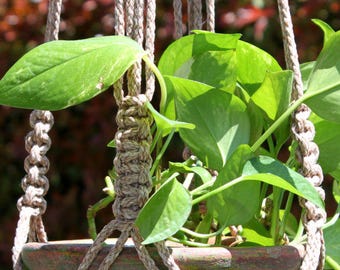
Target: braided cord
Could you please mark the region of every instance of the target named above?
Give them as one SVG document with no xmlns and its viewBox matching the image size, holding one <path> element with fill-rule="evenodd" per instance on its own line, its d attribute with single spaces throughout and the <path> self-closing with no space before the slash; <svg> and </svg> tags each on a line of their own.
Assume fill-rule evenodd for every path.
<svg viewBox="0 0 340 270">
<path fill-rule="evenodd" d="M 127 239 L 131 236 L 138 254 L 146 269 L 157 270 L 158 268 L 146 249 L 142 244 L 143 240 L 137 228 L 134 224 L 139 212 L 148 199 L 152 186 L 150 171 L 152 160 L 150 153 L 150 146 L 152 139 L 150 129 L 153 120 L 145 103 L 151 100 L 154 92 L 154 86 L 155 80 L 151 71 L 146 68 L 146 89 L 145 94 L 141 94 L 141 63 L 136 63 L 127 73 L 128 94 L 124 97 L 123 84 L 123 79 L 116 83 L 114 87 L 114 93 L 118 107 L 118 112 L 116 118 L 118 129 L 115 136 L 116 148 L 117 152 L 114 161 L 115 170 L 117 174 L 114 186 L 116 197 L 112 207 L 115 219 L 108 223 L 101 231 L 88 251 L 78 269 L 83 270 L 89 269 L 94 259 L 102 247 L 105 240 L 111 235 L 114 230 L 119 230 L 121 234 L 116 243 L 102 262 L 98 269 L 103 270 L 109 269 L 121 252 Z M 155 15 L 156 7 L 155 0 L 147 0 L 144 7 L 144 0 L 116 0 L 115 19 L 115 30 L 118 35 L 126 35 L 134 39 L 141 45 L 145 42 L 145 48 L 153 62 L 153 58 L 155 34 Z M 179 270 L 166 246 L 162 243 L 159 251 L 165 265 L 170 269 Z M 144 11 L 146 15 L 144 30 Z"/>
<path fill-rule="evenodd" d="M 173 3 L 174 22 L 175 34 L 174 33 L 175 39 L 177 39 L 183 36 L 183 28 L 182 9 L 182 1 L 180 0 L 174 0 Z"/>
<path fill-rule="evenodd" d="M 22 263 L 20 258 L 20 254 L 23 247 L 27 240 L 31 242 L 32 241 L 47 242 L 47 237 L 44 228 L 41 216 L 45 213 L 47 204 L 43 196 L 47 193 L 49 186 L 48 180 L 45 175 L 49 168 L 49 161 L 45 155 L 51 145 L 51 141 L 47 133 L 53 125 L 53 115 L 48 111 L 35 111 L 30 114 L 30 125 L 34 129 L 27 134 L 25 141 L 25 147 L 29 155 L 25 158 L 24 167 L 27 174 L 22 180 L 21 186 L 25 193 L 17 202 L 17 206 L 20 213 L 15 236 L 12 252 L 13 268 L 16 270 L 22 269 Z"/>
<path fill-rule="evenodd" d="M 24 163 L 24 167 L 27 174 L 22 180 L 22 187 L 25 193 L 17 202 L 17 206 L 20 213 L 13 245 L 12 252 L 13 269 L 18 270 L 22 269 L 22 262 L 20 256 L 23 247 L 26 241 L 33 242 L 31 241 L 47 242 L 47 237 L 41 216 L 45 213 L 47 204 L 43 196 L 47 193 L 49 186 L 48 180 L 45 176 L 49 168 L 49 160 L 45 155 L 51 145 L 51 141 L 47 133 L 52 128 L 54 121 L 52 113 L 48 111 L 33 110 L 30 116 L 30 124 L 33 129 L 26 137 L 25 142 L 26 150 L 29 154 Z M 59 39 L 58 38 L 62 0 L 49 0 L 48 13 L 45 34 L 45 42 Z"/>
<path fill-rule="evenodd" d="M 215 0 L 206 0 L 206 5 L 207 27 L 207 31 L 214 32 L 215 30 Z"/>
<path fill-rule="evenodd" d="M 298 161 L 301 165 L 300 173 L 305 176 L 308 181 L 316 188 L 322 198 L 325 199 L 325 194 L 321 186 L 323 179 L 323 174 L 322 169 L 317 162 L 319 155 L 319 151 L 318 147 L 313 141 L 315 134 L 314 124 L 308 120 L 311 110 L 303 103 L 294 113 L 292 117 L 292 133 L 299 146 L 296 153 Z M 326 214 L 324 210 L 304 199 L 300 199 L 300 205 L 306 209 L 302 218 L 307 235 L 306 253 L 300 269 L 304 270 L 319 269 L 323 269 L 325 254 L 325 250 L 322 227 L 326 219 Z M 290 13 L 288 0 L 278 0 L 278 5 L 281 25 L 282 29 L 284 45 L 285 57 L 288 69 L 291 69 L 294 73 L 294 78 L 292 94 L 292 100 L 295 101 L 303 95 L 303 86 L 294 36 L 292 21 Z"/>
</svg>

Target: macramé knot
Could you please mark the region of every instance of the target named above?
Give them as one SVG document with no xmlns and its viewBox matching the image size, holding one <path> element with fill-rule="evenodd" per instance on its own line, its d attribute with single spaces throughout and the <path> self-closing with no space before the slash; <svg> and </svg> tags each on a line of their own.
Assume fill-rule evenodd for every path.
<svg viewBox="0 0 340 270">
<path fill-rule="evenodd" d="M 31 207 L 37 210 L 35 215 L 42 215 L 46 210 L 46 202 L 43 197 L 47 192 L 49 188 L 49 183 L 45 175 L 49 169 L 50 164 L 48 159 L 45 155 L 51 145 L 51 141 L 47 133 L 52 127 L 54 122 L 53 115 L 47 111 L 34 111 L 30 116 L 30 124 L 33 129 L 25 138 L 25 146 L 26 150 L 29 154 L 24 161 L 24 168 L 27 174 L 22 180 L 21 184 L 25 193 L 18 201 L 17 206 L 20 212 L 22 206 Z"/>
<path fill-rule="evenodd" d="M 136 96 L 128 96 L 124 97 L 116 118 L 118 129 L 115 137 L 117 153 L 114 161 L 117 177 L 115 184 L 116 199 L 113 205 L 113 212 L 117 221 L 132 223 L 137 217 L 140 210 L 148 199 L 152 184 L 149 172 L 151 167 L 152 159 L 150 153 L 150 145 L 152 139 L 150 133 L 150 126 L 152 122 L 152 118 L 145 104 L 148 101 L 145 95 L 140 95 Z"/>
</svg>

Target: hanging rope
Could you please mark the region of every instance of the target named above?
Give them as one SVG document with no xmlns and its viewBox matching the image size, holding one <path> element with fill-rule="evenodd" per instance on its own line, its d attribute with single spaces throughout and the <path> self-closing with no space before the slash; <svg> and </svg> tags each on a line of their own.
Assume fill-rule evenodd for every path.
<svg viewBox="0 0 340 270">
<path fill-rule="evenodd" d="M 116 243 L 99 267 L 100 270 L 109 269 L 121 252 L 127 239 L 131 236 L 140 259 L 146 268 L 153 270 L 158 269 L 145 247 L 141 244 L 143 240 L 139 233 L 138 229 L 134 224 L 139 212 L 148 199 L 152 186 L 151 178 L 149 174 L 152 163 L 150 152 L 150 146 L 152 139 L 150 129 L 153 119 L 145 105 L 152 98 L 154 90 L 154 78 L 150 71 L 146 68 L 146 88 L 145 95 L 141 93 L 141 74 L 142 68 L 141 63 L 137 63 L 127 73 L 128 85 L 128 94 L 124 97 L 123 84 L 123 79 L 114 85 L 114 94 L 119 108 L 116 118 L 118 129 L 115 137 L 117 153 L 114 162 L 117 177 L 115 184 L 116 199 L 113 205 L 113 212 L 115 219 L 104 227 L 88 251 L 78 269 L 81 270 L 88 269 L 101 248 L 104 241 L 111 235 L 114 230 L 119 230 L 121 234 Z M 155 31 L 155 0 L 147 0 L 144 7 L 144 0 L 126 1 L 117 0 L 115 14 L 115 29 L 117 35 L 128 35 L 142 45 L 145 39 L 145 48 L 153 61 Z M 155 244 L 164 263 L 170 269 L 177 270 L 178 268 L 165 244 L 163 242 Z M 144 39 L 144 12 L 146 8 L 145 35 Z"/>
<path fill-rule="evenodd" d="M 311 110 L 304 104 L 297 109 L 293 115 L 292 131 L 294 138 L 298 143 L 299 147 L 297 151 L 297 158 L 301 166 L 300 172 L 309 180 L 319 193 L 322 198 L 325 198 L 324 190 L 320 187 L 323 180 L 323 174 L 322 169 L 317 162 L 319 155 L 319 151 L 318 147 L 313 141 L 315 134 L 314 124 L 308 120 Z M 322 228 L 326 220 L 326 212 L 305 199 L 300 199 L 300 203 L 306 210 L 303 214 L 303 222 L 307 235 L 306 254 L 300 269 L 304 270 L 319 269 L 323 269 L 325 254 L 325 249 Z M 303 86 L 294 36 L 292 22 L 290 13 L 288 0 L 279 0 L 278 3 L 280 19 L 283 35 L 285 57 L 288 69 L 291 69 L 294 73 L 294 78 L 292 96 L 293 101 L 299 99 L 303 94 Z"/>
<path fill-rule="evenodd" d="M 202 8 L 202 0 L 188 0 L 187 3 L 188 30 L 188 33 L 193 30 L 198 29 L 203 29 Z M 183 25 L 182 4 L 182 0 L 173 0 L 174 18 L 175 40 L 183 36 Z M 215 31 L 215 0 L 206 0 L 206 30 L 213 32 Z"/>
<path fill-rule="evenodd" d="M 211 32 L 214 32 L 215 30 L 215 0 L 206 0 L 206 11 L 207 17 L 206 21 L 207 25 L 207 30 Z"/>
<path fill-rule="evenodd" d="M 174 0 L 173 3 L 174 24 L 175 34 L 174 32 L 175 39 L 178 39 L 183 36 L 183 28 L 182 9 L 182 1 L 180 0 Z"/>
<path fill-rule="evenodd" d="M 29 241 L 47 242 L 47 237 L 42 220 L 42 216 L 45 212 L 47 203 L 43 197 L 47 193 L 49 186 L 48 180 L 45 176 L 49 168 L 49 159 L 45 156 L 51 145 L 51 141 L 48 135 L 49 130 L 52 128 L 54 121 L 52 113 L 48 111 L 44 111 L 34 110 L 30 116 L 30 126 L 34 129 L 25 137 L 25 147 L 29 155 L 25 160 L 24 164 L 24 168 L 27 174 L 22 180 L 22 188 L 25 193 L 17 202 L 17 207 L 20 212 L 12 252 L 13 269 L 18 270 L 22 269 L 22 262 L 20 256 L 24 244 Z M 48 10 L 47 24 L 45 34 L 45 42 L 58 39 L 59 26 L 62 0 L 50 0 Z"/>
</svg>

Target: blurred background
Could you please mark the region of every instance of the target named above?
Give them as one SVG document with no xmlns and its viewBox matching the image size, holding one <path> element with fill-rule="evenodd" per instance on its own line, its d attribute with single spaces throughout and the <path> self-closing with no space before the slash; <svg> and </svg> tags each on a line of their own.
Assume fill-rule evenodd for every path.
<svg viewBox="0 0 340 270">
<path fill-rule="evenodd" d="M 114 119 L 116 108 L 110 91 L 106 91 L 92 100 L 72 108 L 54 113 L 55 125 L 50 134 L 53 144 L 48 154 L 51 164 L 48 174 L 50 181 L 50 189 L 47 195 L 48 207 L 44 220 L 49 240 L 87 238 L 86 209 L 103 197 L 104 178 L 111 166 L 115 151 L 105 145 L 113 139 L 115 131 Z M 28 123 L 29 111 L 0 106 L 0 269 L 11 269 L 11 251 L 18 215 L 15 201 L 23 194 L 19 183 L 25 174 L 23 163 L 26 156 L 24 138 L 30 128 Z M 275 1 L 267 0 L 237 1 L 233 0 L 225 1 L 216 1 L 216 31 L 226 33 L 241 32 L 243 40 L 253 43 L 273 55 L 284 67 L 281 33 Z M 47 0 L 0 0 L 0 79 L 11 65 L 30 49 L 43 42 L 47 11 Z M 300 61 L 303 62 L 315 60 L 321 48 L 323 39 L 322 32 L 311 22 L 312 18 L 323 19 L 336 30 L 340 30 L 340 0 L 290 0 Z M 113 0 L 64 0 L 60 30 L 60 39 L 78 39 L 92 37 L 98 34 L 113 35 Z M 157 5 L 156 62 L 161 53 L 172 40 L 174 31 L 172 9 L 172 0 L 158 0 Z M 99 213 L 97 219 L 99 228 L 112 217 L 111 207 Z M 170 159 L 179 159 L 181 153 L 169 153 Z M 183 1 L 184 9 L 187 1 Z"/>
</svg>

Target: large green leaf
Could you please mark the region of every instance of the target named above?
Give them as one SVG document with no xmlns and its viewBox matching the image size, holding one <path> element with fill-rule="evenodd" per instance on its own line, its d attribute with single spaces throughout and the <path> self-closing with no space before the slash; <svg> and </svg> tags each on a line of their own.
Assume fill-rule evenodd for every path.
<svg viewBox="0 0 340 270">
<path fill-rule="evenodd" d="M 16 107 L 34 109 L 58 110 L 67 107 L 78 104 L 92 98 L 100 93 L 104 91 L 123 75 L 126 70 L 135 62 L 141 59 L 146 53 L 135 41 L 126 37 L 118 36 L 106 36 L 74 41 L 54 41 L 42 44 L 29 52 L 16 62 L 12 68 L 7 72 L 0 82 L 0 104 Z"/>
<path fill-rule="evenodd" d="M 234 92 L 236 85 L 236 57 L 235 50 L 228 50 L 224 51 L 209 51 L 195 57 L 191 64 L 189 72 L 187 77 L 183 76 L 179 76 L 181 77 L 200 82 L 213 86 L 213 87 L 225 90 L 231 93 Z M 209 69 L 207 73 L 207 68 Z"/>
<path fill-rule="evenodd" d="M 329 227 L 324 230 L 324 235 L 326 250 L 326 256 L 328 256 L 332 258 L 339 266 L 340 264 L 340 219 L 338 219 L 338 220 L 334 225 Z M 334 269 L 334 268 L 327 264 L 326 263 L 325 269 Z"/>
<path fill-rule="evenodd" d="M 208 51 L 223 51 L 233 49 L 235 49 L 237 42 L 241 36 L 240 34 L 222 34 L 200 31 L 195 34 L 183 37 L 179 39 L 174 42 L 165 50 L 160 59 L 158 66 L 163 75 L 175 75 L 178 70 L 188 61 L 194 56 L 200 55 Z"/>
<path fill-rule="evenodd" d="M 329 121 L 340 122 L 340 112 L 339 108 L 340 104 L 340 56 L 339 52 L 340 44 L 340 30 L 332 35 L 329 38 L 317 59 L 313 70 L 311 74 L 305 96 L 305 102 L 316 114 Z"/>
<path fill-rule="evenodd" d="M 264 51 L 255 46 L 243 41 L 239 41 L 237 44 L 236 54 L 237 72 L 237 77 L 238 81 L 244 89 L 246 89 L 250 96 L 254 93 L 263 82 L 268 71 L 274 72 L 282 70 L 276 60 L 270 55 Z"/>
<path fill-rule="evenodd" d="M 251 97 L 255 104 L 263 110 L 271 120 L 275 120 L 288 108 L 290 101 L 291 92 L 293 75 L 291 71 L 280 71 L 278 72 L 267 72 L 265 78 L 263 82 L 259 88 Z"/>
<path fill-rule="evenodd" d="M 286 166 L 280 162 L 270 157 L 264 156 L 260 156 L 250 160 L 245 164 L 242 175 L 244 176 L 243 180 L 252 180 L 261 181 L 281 188 L 291 192 L 310 201 L 319 207 L 324 208 L 324 203 L 315 189 L 303 176 Z"/>
<path fill-rule="evenodd" d="M 193 81 L 175 77 L 167 76 L 166 81 L 172 84 L 176 92 L 175 103 L 178 120 L 192 123 L 197 127 L 192 130 L 185 130 L 183 129 L 179 131 L 181 138 L 194 154 L 210 168 L 218 170 L 222 168 L 230 154 L 241 144 L 248 143 L 250 130 L 249 118 L 246 109 L 246 105 L 237 97 L 224 91 L 219 90 L 207 85 Z"/>
<path fill-rule="evenodd" d="M 325 174 L 331 174 L 334 178 L 340 179 L 340 145 L 339 141 L 340 135 L 340 124 L 338 123 L 328 121 L 321 118 L 314 114 L 312 114 L 310 119 L 314 124 L 316 132 L 315 136 L 314 141 L 318 145 L 320 153 L 318 161 L 322 167 Z"/>
<path fill-rule="evenodd" d="M 158 67 L 162 74 L 187 78 L 191 77 L 194 80 L 214 85 L 220 84 L 227 87 L 227 91 L 231 89 L 233 85 L 234 73 L 235 73 L 234 62 L 228 63 L 229 59 L 233 56 L 232 53 L 225 53 L 229 50 L 235 49 L 237 42 L 241 35 L 239 34 L 220 34 L 198 30 L 196 34 L 183 37 L 174 42 L 165 50 L 160 59 Z M 165 116 L 171 119 L 175 119 L 174 94 L 173 88 L 168 86 L 167 89 L 167 99 L 164 111 Z M 215 68 L 202 74 L 202 70 L 206 72 L 206 67 L 215 63 Z M 212 58 L 214 62 L 209 62 Z M 193 67 L 191 66 L 195 63 Z"/>
<path fill-rule="evenodd" d="M 325 22 L 321 20 L 317 19 L 312 19 L 313 23 L 314 23 L 320 27 L 324 34 L 324 45 L 329 39 L 335 32 L 332 27 Z"/>
<path fill-rule="evenodd" d="M 136 224 L 138 227 L 142 237 L 144 238 L 143 244 L 149 244 L 163 240 L 175 234 L 183 225 L 187 219 L 191 211 L 191 197 L 188 191 L 175 179 L 171 179 L 163 184 L 159 190 L 150 198 L 140 212 L 136 220 Z"/>
<path fill-rule="evenodd" d="M 219 224 L 224 226 L 239 224 L 244 224 L 254 217 L 259 205 L 260 182 L 243 182 L 224 190 L 216 195 L 209 198 L 207 202 L 208 209 L 208 213 L 212 213 L 214 217 L 218 220 Z M 230 157 L 224 167 L 219 172 L 219 174 L 211 189 L 213 190 L 240 176 L 245 163 L 248 160 L 254 156 L 248 145 L 240 145 Z"/>
<path fill-rule="evenodd" d="M 307 89 L 308 81 L 310 77 L 310 75 L 314 67 L 315 63 L 315 61 L 310 61 L 312 62 L 307 62 L 300 65 L 300 68 L 302 79 L 304 90 L 306 90 Z"/>
</svg>

